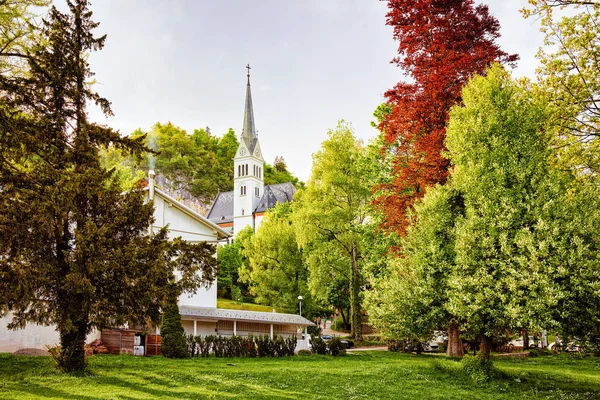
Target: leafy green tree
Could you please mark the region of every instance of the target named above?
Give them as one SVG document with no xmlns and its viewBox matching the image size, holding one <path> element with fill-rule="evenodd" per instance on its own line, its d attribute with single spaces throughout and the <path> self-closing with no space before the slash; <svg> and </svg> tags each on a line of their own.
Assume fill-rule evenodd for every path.
<svg viewBox="0 0 600 400">
<path fill-rule="evenodd" d="M 17 75 L 22 76 L 28 72 L 28 65 L 27 60 L 33 50 L 34 46 L 38 45 L 41 39 L 39 27 L 37 21 L 37 16 L 35 11 L 40 11 L 50 4 L 50 0 L 3 0 L 0 5 L 0 73 L 8 77 Z"/>
<path fill-rule="evenodd" d="M 270 305 L 281 311 L 295 313 L 298 309 L 298 295 L 303 296 L 303 315 L 310 315 L 315 303 L 308 289 L 308 271 L 297 243 L 295 230 L 290 218 L 292 210 L 291 203 L 278 203 L 274 208 L 266 213 L 260 227 L 252 239 L 249 247 L 244 248 L 244 253 L 248 261 L 249 281 L 250 293 L 255 296 L 258 303 Z"/>
<path fill-rule="evenodd" d="M 525 329 L 538 330 L 562 324 L 571 334 L 596 340 L 600 337 L 589 321 L 596 321 L 600 291 L 592 272 L 598 264 L 597 250 L 600 237 L 596 229 L 600 204 L 597 186 L 578 179 L 572 172 L 554 166 L 551 144 L 555 128 L 547 117 L 549 111 L 545 97 L 513 82 L 500 66 L 493 66 L 484 77 L 475 77 L 463 90 L 464 106 L 452 109 L 447 135 L 448 154 L 454 168 L 446 185 L 433 187 L 417 206 L 415 224 L 403 242 L 404 258 L 397 261 L 366 298 L 369 311 L 381 327 L 397 335 L 416 337 L 454 322 L 469 336 L 480 337 L 483 358 L 489 358 L 490 338 L 505 331 Z"/>
<path fill-rule="evenodd" d="M 227 133 L 226 133 L 218 139 L 217 147 L 215 152 L 217 161 L 216 167 L 218 167 L 217 176 L 218 187 L 220 191 L 227 191 L 232 189 L 234 177 L 233 160 L 239 146 L 239 142 L 234 131 L 230 128 Z"/>
<path fill-rule="evenodd" d="M 239 271 L 243 263 L 243 259 L 241 247 L 241 242 L 235 239 L 232 243 L 223 245 L 218 247 L 217 255 L 218 263 L 218 272 L 217 289 L 219 296 L 236 300 L 234 294 L 234 287 L 238 287 Z"/>
<path fill-rule="evenodd" d="M 110 103 L 95 92 L 86 83 L 93 75 L 87 63 L 87 53 L 103 48 L 105 37 L 95 38 L 92 31 L 99 25 L 92 20 L 87 0 L 67 1 L 69 12 L 64 15 L 53 6 L 43 26 L 44 45 L 36 46 L 28 60 L 29 76 L 0 76 L 0 278 L 0 316 L 12 312 L 13 318 L 9 328 L 21 328 L 27 323 L 56 324 L 61 346 L 59 366 L 63 371 L 79 371 L 85 368 L 84 345 L 87 334 L 93 329 L 128 322 L 135 324 L 159 323 L 161 307 L 166 306 L 168 289 L 177 294 L 194 290 L 201 284 L 213 280 L 215 267 L 214 246 L 207 244 L 192 245 L 179 239 L 168 241 L 166 229 L 149 236 L 148 227 L 153 217 L 152 203 L 146 204 L 141 190 L 123 194 L 115 175 L 101 166 L 99 149 L 110 145 L 139 156 L 144 152 L 143 139 L 122 138 L 112 129 L 87 121 L 86 104 L 94 101 L 110 116 Z M 175 282 L 175 268 L 181 278 Z"/>
<path fill-rule="evenodd" d="M 565 199 L 561 204 L 561 209 L 550 228 L 552 233 L 546 238 L 547 248 L 553 249 L 556 259 L 556 271 L 552 276 L 561 289 L 561 294 L 558 298 L 558 304 L 554 311 L 554 319 L 559 325 L 563 340 L 568 343 L 569 339 L 578 340 L 589 350 L 593 351 L 596 355 L 600 355 L 600 279 L 598 275 L 598 265 L 600 265 L 600 233 L 598 229 L 600 225 L 600 188 L 596 183 L 578 179 L 571 181 L 567 187 Z"/>
<path fill-rule="evenodd" d="M 502 68 L 498 64 L 487 71 L 487 77 L 475 77 L 463 90 L 464 106 L 452 109 L 446 143 L 454 168 L 451 183 L 464 198 L 464 218 L 458 218 L 455 229 L 455 265 L 448 282 L 451 287 L 447 309 L 452 314 L 464 318 L 463 328 L 481 337 L 481 351 L 484 358 L 489 358 L 491 336 L 500 333 L 507 328 L 518 329 L 522 327 L 541 328 L 552 322 L 552 311 L 561 295 L 560 286 L 551 278 L 559 266 L 552 250 L 546 248 L 548 237 L 554 234 L 549 228 L 560 211 L 564 190 L 564 176 L 550 166 L 550 133 L 546 126 L 546 101 L 534 97 L 531 92 L 516 85 Z"/>
<path fill-rule="evenodd" d="M 239 144 L 235 134 L 231 129 L 221 137 L 213 136 L 208 128 L 204 129 L 196 129 L 192 135 L 188 135 L 186 131 L 169 122 L 165 124 L 156 123 L 147 135 L 146 144 L 158 153 L 151 157 L 147 155 L 135 158 L 128 156 L 118 156 L 119 152 L 113 148 L 109 148 L 102 153 L 103 165 L 108 168 L 114 168 L 120 177 L 124 189 L 128 189 L 144 175 L 148 169 L 154 169 L 166 178 L 167 189 L 178 190 L 183 189 L 204 202 L 208 202 L 213 199 L 217 192 L 230 190 L 233 185 L 233 160 Z M 140 128 L 132 133 L 131 137 L 136 138 L 146 135 Z"/>
<path fill-rule="evenodd" d="M 464 217 L 464 199 L 461 193 L 448 185 L 433 187 L 415 207 L 415 223 L 409 227 L 401 248 L 403 258 L 392 260 L 390 268 L 374 281 L 374 290 L 367 293 L 366 304 L 372 323 L 393 339 L 402 340 L 407 338 L 420 341 L 426 340 L 434 330 L 447 330 L 449 339 L 447 352 L 448 356 L 461 357 L 464 353 L 458 330 L 459 324 L 465 321 L 447 309 L 450 288 L 449 279 L 456 267 L 456 262 L 454 229 L 457 219 Z"/>
<path fill-rule="evenodd" d="M 362 340 L 361 295 L 361 288 L 363 284 L 362 265 L 361 233 L 367 214 L 370 197 L 369 183 L 364 181 L 360 167 L 360 160 L 364 153 L 362 145 L 354 138 L 352 128 L 345 121 L 340 121 L 335 129 L 328 131 L 328 139 L 323 142 L 320 151 L 313 155 L 313 164 L 311 177 L 305 189 L 298 192 L 295 198 L 292 218 L 297 234 L 298 242 L 308 254 L 310 274 L 323 275 L 322 269 L 331 269 L 331 255 L 337 255 L 335 265 L 343 264 L 350 283 L 351 317 L 353 334 L 356 340 Z M 319 259 L 325 262 L 314 262 Z"/>
<path fill-rule="evenodd" d="M 249 286 L 250 285 L 249 268 L 248 269 L 249 262 L 244 251 L 252 246 L 252 240 L 255 234 L 253 227 L 247 226 L 236 234 L 234 242 L 239 243 L 239 252 L 242 262 L 237 271 L 238 277 L 237 284 L 234 288 L 241 296 L 248 297 L 252 297 Z M 232 293 L 232 298 L 236 297 Z"/>
<path fill-rule="evenodd" d="M 349 282 L 344 275 L 340 275 L 332 279 L 326 287 L 326 304 L 333 306 L 336 309 L 340 311 L 340 315 L 342 318 L 344 329 L 348 329 L 349 323 L 350 307 L 351 309 L 349 290 Z"/>
<path fill-rule="evenodd" d="M 234 172 L 232 163 L 240 143 L 232 129 L 220 137 L 213 135 L 208 127 L 204 129 L 195 129 L 193 135 L 188 135 L 186 131 L 169 122 L 155 124 L 147 135 L 146 144 L 158 153 L 151 157 L 146 155 L 138 157 L 124 156 L 114 146 L 102 152 L 103 165 L 109 169 L 114 168 L 122 183 L 123 189 L 127 190 L 142 178 L 150 167 L 149 163 L 153 163 L 152 169 L 166 178 L 167 189 L 187 191 L 193 196 L 206 203 L 211 202 L 219 191 L 230 191 L 233 186 Z M 276 168 L 265 163 L 265 184 L 291 182 L 299 189 L 305 185 L 288 171 L 283 158 L 277 158 L 280 160 Z M 139 129 L 132 133 L 131 137 L 136 138 L 146 135 Z"/>
<path fill-rule="evenodd" d="M 582 176 L 595 179 L 597 183 L 600 176 L 600 100 L 598 96 L 600 89 L 600 1 L 576 1 L 530 0 L 530 7 L 522 10 L 526 17 L 533 15 L 541 21 L 541 30 L 545 36 L 544 45 L 537 54 L 542 66 L 538 72 L 538 77 L 540 88 L 549 98 L 553 113 L 549 115 L 560 128 L 554 146 L 559 149 L 557 161 L 564 166 L 584 172 Z M 569 12 L 556 11 L 569 6 Z"/>
</svg>

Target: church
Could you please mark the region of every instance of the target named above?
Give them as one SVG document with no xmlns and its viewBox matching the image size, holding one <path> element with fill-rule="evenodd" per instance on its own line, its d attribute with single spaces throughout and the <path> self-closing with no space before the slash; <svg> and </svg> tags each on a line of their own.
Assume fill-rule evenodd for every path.
<svg viewBox="0 0 600 400">
<path fill-rule="evenodd" d="M 264 215 L 267 210 L 274 207 L 278 203 L 285 203 L 291 201 L 296 190 L 291 182 L 268 185 L 264 186 L 263 166 L 264 162 L 255 125 L 251 92 L 250 77 L 250 66 L 248 65 L 244 118 L 240 143 L 234 159 L 234 190 L 218 194 L 206 218 L 234 236 L 248 225 L 256 232 L 260 226 Z"/>
</svg>

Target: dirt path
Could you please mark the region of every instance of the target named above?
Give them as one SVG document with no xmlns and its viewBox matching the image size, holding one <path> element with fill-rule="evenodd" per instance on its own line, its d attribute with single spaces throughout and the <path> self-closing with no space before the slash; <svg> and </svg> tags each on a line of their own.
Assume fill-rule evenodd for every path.
<svg viewBox="0 0 600 400">
<path fill-rule="evenodd" d="M 386 351 L 389 349 L 385 346 L 368 346 L 366 347 L 362 347 L 347 349 L 348 354 L 349 353 L 365 351 Z"/>
</svg>

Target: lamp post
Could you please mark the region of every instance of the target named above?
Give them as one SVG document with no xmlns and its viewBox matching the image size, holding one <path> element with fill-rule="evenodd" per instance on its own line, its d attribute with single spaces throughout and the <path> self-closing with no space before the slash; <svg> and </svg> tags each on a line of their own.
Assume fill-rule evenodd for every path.
<svg viewBox="0 0 600 400">
<path fill-rule="evenodd" d="M 303 299 L 301 295 L 299 296 L 298 297 L 299 303 L 300 317 L 302 314 L 302 299 Z"/>
</svg>

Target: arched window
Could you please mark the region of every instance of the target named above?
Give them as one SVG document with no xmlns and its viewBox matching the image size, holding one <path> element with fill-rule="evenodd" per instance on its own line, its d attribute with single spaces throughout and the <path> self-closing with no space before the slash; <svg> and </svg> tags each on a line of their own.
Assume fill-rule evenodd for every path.
<svg viewBox="0 0 600 400">
<path fill-rule="evenodd" d="M 248 164 L 245 164 L 245 174 L 247 177 L 248 174 L 248 170 L 249 172 L 248 168 Z"/>
<path fill-rule="evenodd" d="M 241 186 L 240 189 L 240 195 L 242 196 L 246 195 L 246 186 Z"/>
<path fill-rule="evenodd" d="M 244 209 L 241 210 L 241 214 L 243 217 L 244 213 Z"/>
<path fill-rule="evenodd" d="M 241 175 L 241 165 L 238 165 L 238 177 L 242 176 Z"/>
</svg>

